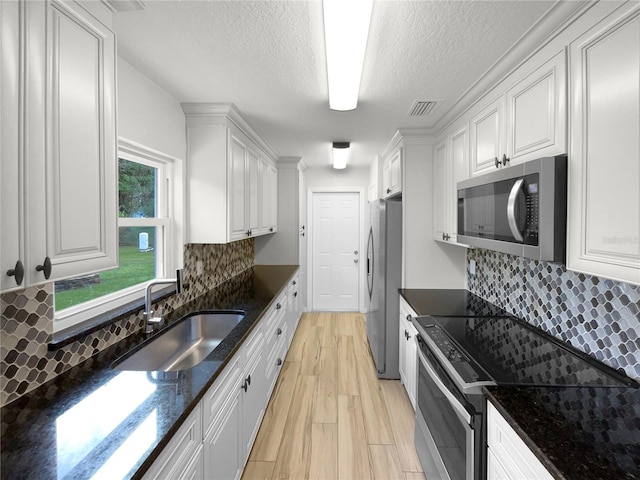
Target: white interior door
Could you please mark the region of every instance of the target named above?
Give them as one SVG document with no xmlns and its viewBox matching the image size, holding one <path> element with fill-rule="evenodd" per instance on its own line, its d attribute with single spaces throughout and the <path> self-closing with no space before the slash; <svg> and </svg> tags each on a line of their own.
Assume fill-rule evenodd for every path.
<svg viewBox="0 0 640 480">
<path fill-rule="evenodd" d="M 317 191 L 312 198 L 312 296 L 312 305 L 314 311 L 359 311 L 359 262 L 360 258 L 359 245 L 360 204 L 359 193 L 355 192 L 326 193 Z"/>
</svg>

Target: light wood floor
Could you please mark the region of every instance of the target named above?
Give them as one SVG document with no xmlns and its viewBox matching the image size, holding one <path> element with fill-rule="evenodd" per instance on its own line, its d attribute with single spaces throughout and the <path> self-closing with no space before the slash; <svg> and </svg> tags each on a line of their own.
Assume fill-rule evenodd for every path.
<svg viewBox="0 0 640 480">
<path fill-rule="evenodd" d="M 368 347 L 363 314 L 351 313 L 309 313 L 302 316 L 243 475 L 243 480 L 266 479 L 337 479 L 426 480 L 413 446 L 414 413 L 403 387 L 398 380 L 378 380 Z"/>
</svg>

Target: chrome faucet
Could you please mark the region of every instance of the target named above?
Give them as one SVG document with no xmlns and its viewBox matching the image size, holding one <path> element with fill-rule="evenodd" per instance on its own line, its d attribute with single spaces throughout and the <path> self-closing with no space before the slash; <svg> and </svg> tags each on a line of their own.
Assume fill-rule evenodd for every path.
<svg viewBox="0 0 640 480">
<path fill-rule="evenodd" d="M 147 333 L 152 333 L 155 325 L 161 326 L 164 321 L 161 312 L 155 316 L 152 308 L 152 302 L 151 295 L 153 287 L 157 285 L 174 284 L 176 285 L 176 292 L 177 294 L 181 293 L 183 289 L 182 274 L 182 270 L 178 269 L 176 272 L 176 278 L 159 279 L 155 279 L 149 282 L 146 286 L 145 291 L 144 332 Z"/>
</svg>

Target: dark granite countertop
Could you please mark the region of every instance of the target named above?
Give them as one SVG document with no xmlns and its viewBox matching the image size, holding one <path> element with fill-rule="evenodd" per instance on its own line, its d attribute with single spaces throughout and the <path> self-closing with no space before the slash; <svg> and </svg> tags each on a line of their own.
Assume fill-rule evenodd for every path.
<svg viewBox="0 0 640 480">
<path fill-rule="evenodd" d="M 447 316 L 461 317 L 468 316 L 493 316 L 497 317 L 504 316 L 510 316 L 507 312 L 488 301 L 464 289 L 399 289 L 399 293 L 409 304 L 418 315 Z"/>
<path fill-rule="evenodd" d="M 640 479 L 640 389 L 634 388 L 596 387 L 488 387 L 486 391 L 488 400 L 495 406 L 555 478 L 570 480 L 607 480 Z"/>
<path fill-rule="evenodd" d="M 146 339 L 142 334 L 132 335 L 1 409 L 0 478 L 5 479 L 81 479 L 90 478 L 121 479 L 140 479 L 234 354 L 278 293 L 286 286 L 299 267 L 287 266 L 257 266 L 231 279 L 166 316 L 168 326 L 192 311 L 211 309 L 238 309 L 246 311 L 246 316 L 206 359 L 195 367 L 168 375 L 158 372 L 119 371 L 111 368 L 113 361 Z"/>
</svg>

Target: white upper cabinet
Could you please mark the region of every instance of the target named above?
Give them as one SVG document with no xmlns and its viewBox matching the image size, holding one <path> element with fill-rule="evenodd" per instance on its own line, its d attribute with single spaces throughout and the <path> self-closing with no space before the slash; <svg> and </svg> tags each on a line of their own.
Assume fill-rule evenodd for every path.
<svg viewBox="0 0 640 480">
<path fill-rule="evenodd" d="M 457 244 L 457 182 L 467 178 L 467 171 L 469 144 L 467 129 L 467 123 L 456 129 L 444 140 L 435 146 L 434 153 L 434 239 L 443 242 Z"/>
<path fill-rule="evenodd" d="M 504 123 L 505 97 L 501 96 L 472 117 L 470 121 L 470 171 L 471 175 L 479 175 L 495 169 L 499 166 L 505 152 L 505 138 Z"/>
<path fill-rule="evenodd" d="M 187 191 L 188 243 L 226 243 L 276 231 L 275 205 L 277 201 L 277 181 L 275 177 L 275 153 L 246 122 L 232 104 L 182 104 L 187 120 L 187 138 L 188 154 Z"/>
<path fill-rule="evenodd" d="M 505 93 L 473 115 L 470 121 L 470 176 L 477 176 L 501 168 L 537 158 L 567 153 L 567 99 L 566 54 L 563 49 L 550 59 L 546 57 L 541 65 L 539 56 L 534 56 L 505 81 L 511 84 Z"/>
<path fill-rule="evenodd" d="M 382 197 L 387 198 L 398 194 L 402 192 L 402 158 L 403 148 L 399 146 L 383 159 L 382 172 L 383 170 L 382 183 L 383 188 Z"/>
<path fill-rule="evenodd" d="M 569 158 L 569 176 L 567 268 L 635 284 L 640 284 L 640 33 L 640 4 L 634 2 L 625 5 L 570 44 L 571 114 L 571 150 Z"/>
<path fill-rule="evenodd" d="M 507 147 L 506 156 L 510 159 L 508 164 L 513 164 L 532 159 L 566 153 L 566 96 L 566 54 L 564 49 L 508 90 L 506 96 L 507 109 L 506 113 L 507 137 Z"/>
<path fill-rule="evenodd" d="M 16 276 L 18 259 L 24 268 L 24 278 L 19 287 L 112 268 L 117 265 L 117 152 L 115 74 L 115 35 L 110 29 L 111 13 L 103 4 L 91 4 L 91 14 L 76 2 L 52 0 L 45 2 L 2 2 L 2 225 L 12 224 L 12 231 L 2 228 L 2 289 L 17 288 Z M 12 269 L 12 277 L 5 273 Z"/>
<path fill-rule="evenodd" d="M 434 239 L 440 241 L 446 241 L 446 236 L 449 231 L 449 206 L 447 201 L 448 197 L 448 190 L 447 186 L 449 182 L 449 171 L 448 158 L 447 141 L 446 139 L 438 143 L 434 148 L 433 194 L 434 196 L 433 206 L 434 224 Z"/>
</svg>

